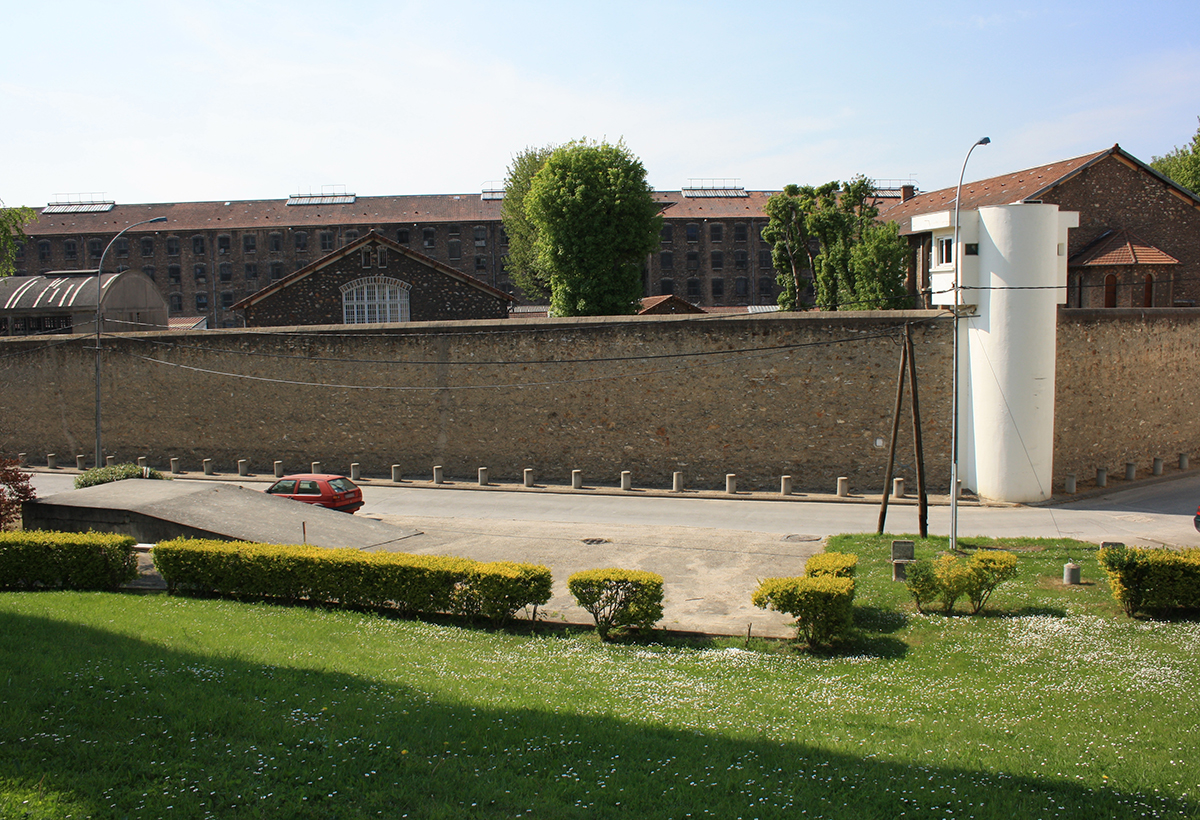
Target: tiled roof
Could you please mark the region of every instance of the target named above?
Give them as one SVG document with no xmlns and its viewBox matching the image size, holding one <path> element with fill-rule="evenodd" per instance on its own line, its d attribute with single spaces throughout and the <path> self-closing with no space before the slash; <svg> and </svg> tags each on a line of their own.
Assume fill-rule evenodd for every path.
<svg viewBox="0 0 1200 820">
<path fill-rule="evenodd" d="M 186 329 L 205 329 L 207 326 L 207 317 L 194 317 L 178 316 L 178 317 L 168 317 L 168 328 L 173 330 Z"/>
<path fill-rule="evenodd" d="M 1120 149 L 1115 146 L 1110 149 L 1009 174 L 963 184 L 960 210 L 971 210 L 986 206 L 1009 204 L 1037 198 L 1043 193 L 1089 165 Z M 901 233 L 911 233 L 911 217 L 954 208 L 956 186 L 920 194 L 907 201 L 888 207 L 881 207 L 880 220 L 899 223 Z"/>
<path fill-rule="evenodd" d="M 706 312 L 703 308 L 692 304 L 674 295 L 662 295 L 653 297 L 642 298 L 640 314 L 702 314 Z"/>
<path fill-rule="evenodd" d="M 1178 260 L 1165 252 L 1141 240 L 1127 230 L 1105 232 L 1074 256 L 1069 263 L 1072 267 L 1091 267 L 1125 265 L 1151 265 L 1178 264 Z"/>
</svg>

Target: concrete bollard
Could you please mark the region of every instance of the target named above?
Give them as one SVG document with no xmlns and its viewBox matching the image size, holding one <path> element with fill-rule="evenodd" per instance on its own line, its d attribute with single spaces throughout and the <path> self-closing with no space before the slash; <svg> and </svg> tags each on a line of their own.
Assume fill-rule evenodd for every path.
<svg viewBox="0 0 1200 820">
<path fill-rule="evenodd" d="M 22 467 L 28 466 L 27 463 L 27 453 L 18 453 L 18 465 Z"/>
<path fill-rule="evenodd" d="M 675 493 L 683 492 L 684 487 L 683 474 L 681 471 L 674 471 L 672 481 L 672 492 L 677 492 Z"/>
<path fill-rule="evenodd" d="M 352 481 L 358 481 L 360 478 L 360 463 L 354 461 L 351 465 L 351 473 L 350 477 Z"/>
<path fill-rule="evenodd" d="M 903 498 L 905 495 L 905 479 L 902 477 L 895 477 L 893 481 L 892 495 L 896 498 Z"/>
<path fill-rule="evenodd" d="M 726 475 L 726 494 L 737 494 L 737 475 L 732 473 Z"/>
<path fill-rule="evenodd" d="M 1152 464 L 1152 475 L 1157 476 L 1161 476 L 1163 473 L 1163 469 L 1164 463 L 1162 458 L 1154 458 Z"/>
<path fill-rule="evenodd" d="M 488 467 L 480 467 L 478 470 L 478 484 L 481 486 L 488 486 L 489 482 L 488 475 Z"/>
<path fill-rule="evenodd" d="M 202 460 L 203 473 L 206 475 L 214 475 L 213 460 L 210 458 L 206 458 Z"/>
<path fill-rule="evenodd" d="M 147 457 L 139 457 L 135 460 L 138 467 L 144 470 L 148 466 Z"/>
<path fill-rule="evenodd" d="M 1107 486 L 1107 468 L 1098 468 L 1096 478 L 1096 486 L 1102 488 Z"/>
<path fill-rule="evenodd" d="M 181 472 L 180 467 L 180 459 L 177 457 L 171 457 L 170 460 L 170 472 L 173 474 L 178 474 Z"/>
<path fill-rule="evenodd" d="M 433 466 L 433 483 L 438 486 L 444 482 L 444 475 L 443 466 L 439 465 Z"/>
<path fill-rule="evenodd" d="M 782 475 L 780 482 L 780 494 L 784 496 L 788 496 L 792 495 L 793 489 L 793 481 L 791 475 Z"/>
<path fill-rule="evenodd" d="M 583 481 L 582 470 L 572 470 L 571 477 L 573 489 L 583 489 Z"/>
<path fill-rule="evenodd" d="M 1132 462 L 1127 462 L 1125 466 L 1125 481 L 1133 481 L 1136 477 L 1136 463 Z"/>
<path fill-rule="evenodd" d="M 47 456 L 47 467 L 50 469 L 57 469 L 57 457 L 55 453 L 48 453 Z"/>
<path fill-rule="evenodd" d="M 238 464 L 238 476 L 249 476 L 249 464 L 248 459 L 238 459 L 237 466 Z"/>
<path fill-rule="evenodd" d="M 76 456 L 76 469 L 82 472 L 86 469 L 86 457 L 81 454 Z"/>
<path fill-rule="evenodd" d="M 105 466 L 114 466 L 116 458 L 115 455 L 105 455 Z"/>
<path fill-rule="evenodd" d="M 1185 470 L 1189 469 L 1189 459 L 1188 454 L 1184 453 L 1180 453 L 1178 458 L 1179 470 Z"/>
<path fill-rule="evenodd" d="M 523 486 L 528 488 L 534 486 L 534 472 L 532 468 L 525 468 L 523 471 Z"/>
<path fill-rule="evenodd" d="M 322 473 L 322 462 L 318 461 L 312 461 L 311 464 L 311 468 L 310 472 L 314 474 L 318 474 Z"/>
<path fill-rule="evenodd" d="M 1077 491 L 1077 479 L 1076 474 L 1067 474 L 1065 477 L 1064 487 L 1066 494 L 1075 494 Z"/>
<path fill-rule="evenodd" d="M 1063 571 L 1063 585 L 1079 585 L 1081 582 L 1081 567 L 1070 560 L 1068 563 L 1064 564 Z"/>
<path fill-rule="evenodd" d="M 620 480 L 621 482 L 621 491 L 631 491 L 632 487 L 632 475 L 631 471 L 622 471 Z"/>
<path fill-rule="evenodd" d="M 401 465 L 397 464 L 391 464 L 391 481 L 394 483 L 402 483 L 402 476 Z"/>
<path fill-rule="evenodd" d="M 849 477 L 838 477 L 837 484 L 836 495 L 839 497 L 847 497 L 849 494 Z"/>
<path fill-rule="evenodd" d="M 282 478 L 285 473 L 283 463 L 283 461 L 279 460 L 275 460 L 273 464 L 273 471 L 274 477 L 278 478 Z"/>
</svg>

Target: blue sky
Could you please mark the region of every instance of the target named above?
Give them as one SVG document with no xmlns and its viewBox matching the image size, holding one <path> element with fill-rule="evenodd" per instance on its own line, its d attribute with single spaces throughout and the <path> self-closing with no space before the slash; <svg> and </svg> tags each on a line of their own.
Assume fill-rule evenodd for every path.
<svg viewBox="0 0 1200 820">
<path fill-rule="evenodd" d="M 924 191 L 954 184 L 969 145 L 986 134 L 994 143 L 973 153 L 967 178 L 981 178 L 1120 145 L 1145 161 L 1191 140 L 1200 107 L 1200 2 L 838 2 L 502 2 L 353 2 L 177 0 L 26 3 L 5 10 L 5 44 L 0 53 L 0 99 L 6 115 L 0 134 L 0 198 L 8 205 L 42 206 L 61 194 L 100 193 L 119 202 L 279 198 L 338 184 L 359 195 L 474 192 L 502 177 L 515 151 L 582 137 L 626 141 L 658 189 L 678 189 L 691 179 L 736 178 L 749 189 L 774 189 L 791 182 L 815 184 L 862 173 L 880 180 L 911 179 Z"/>
</svg>

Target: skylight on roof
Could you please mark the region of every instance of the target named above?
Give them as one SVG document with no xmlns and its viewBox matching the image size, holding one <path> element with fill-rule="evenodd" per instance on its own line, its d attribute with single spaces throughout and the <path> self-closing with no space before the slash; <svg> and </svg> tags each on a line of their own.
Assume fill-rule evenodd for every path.
<svg viewBox="0 0 1200 820">
<path fill-rule="evenodd" d="M 749 197 L 743 186 L 738 185 L 739 179 L 690 179 L 688 185 L 681 190 L 684 197 L 693 198 Z"/>
<path fill-rule="evenodd" d="M 111 211 L 115 205 L 115 201 L 82 201 L 78 202 L 60 202 L 48 204 L 41 212 L 45 215 L 79 213 L 98 213 Z"/>
<path fill-rule="evenodd" d="M 336 204 L 353 204 L 356 200 L 356 194 L 323 194 L 319 195 L 311 194 L 298 194 L 290 196 L 286 202 L 287 206 L 327 205 Z"/>
</svg>

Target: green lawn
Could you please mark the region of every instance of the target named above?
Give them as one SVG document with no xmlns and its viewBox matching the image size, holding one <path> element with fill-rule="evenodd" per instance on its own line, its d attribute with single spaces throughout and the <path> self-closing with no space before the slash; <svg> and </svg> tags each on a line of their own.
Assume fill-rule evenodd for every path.
<svg viewBox="0 0 1200 820">
<path fill-rule="evenodd" d="M 49 593 L 0 593 L 0 817 L 311 817 L 998 818 L 1199 817 L 1200 625 L 1191 621 L 1133 621 L 1120 614 L 1099 574 L 1092 547 L 1073 545 L 1070 553 L 1084 568 L 1085 586 L 1065 589 L 1060 582 L 1067 551 L 1057 542 L 1006 542 L 1020 550 L 1021 577 L 998 590 L 982 616 L 918 615 L 885 561 L 890 539 L 856 536 L 836 539 L 831 548 L 860 554 L 856 637 L 838 654 L 811 656 L 789 645 L 736 641 L 604 644 L 589 633 L 492 631 L 385 618 L 378 615 L 152 595 Z M 943 542 L 917 546 L 930 556 Z"/>
</svg>

